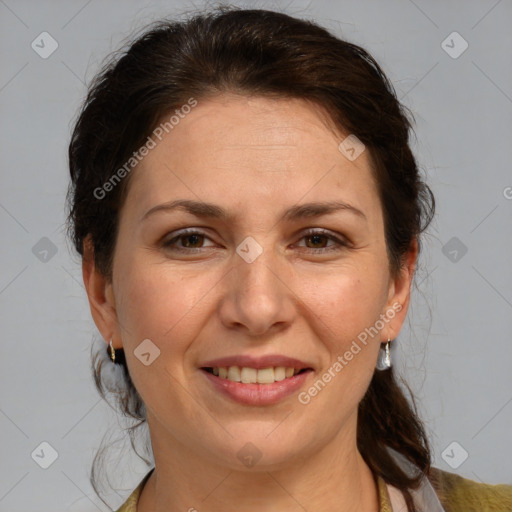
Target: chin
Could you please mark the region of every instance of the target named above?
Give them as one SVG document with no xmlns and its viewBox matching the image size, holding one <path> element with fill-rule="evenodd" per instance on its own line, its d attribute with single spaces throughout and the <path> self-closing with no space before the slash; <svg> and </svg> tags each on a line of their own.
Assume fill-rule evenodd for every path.
<svg viewBox="0 0 512 512">
<path fill-rule="evenodd" d="M 225 426 L 234 438 L 224 439 L 224 443 L 215 449 L 212 445 L 211 450 L 218 461 L 221 461 L 232 470 L 239 471 L 249 470 L 254 471 L 273 471 L 285 469 L 298 460 L 306 458 L 307 454 L 297 449 L 301 447 L 305 450 L 308 443 L 300 433 L 301 429 L 295 428 L 291 431 L 287 430 L 275 422 L 266 422 L 263 430 L 261 422 L 251 425 L 245 422 L 237 428 Z"/>
</svg>

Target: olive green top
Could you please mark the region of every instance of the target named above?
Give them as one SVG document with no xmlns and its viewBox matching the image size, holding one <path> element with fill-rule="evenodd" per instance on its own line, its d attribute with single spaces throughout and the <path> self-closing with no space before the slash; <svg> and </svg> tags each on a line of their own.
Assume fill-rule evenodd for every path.
<svg viewBox="0 0 512 512">
<path fill-rule="evenodd" d="M 480 483 L 433 467 L 429 475 L 429 480 L 446 512 L 512 512 L 512 485 L 501 484 L 495 485 Z M 143 487 L 153 470 L 151 470 L 144 478 L 121 507 L 115 512 L 137 512 L 137 503 Z M 386 483 L 381 477 L 377 476 L 380 507 L 378 512 L 393 512 Z"/>
</svg>

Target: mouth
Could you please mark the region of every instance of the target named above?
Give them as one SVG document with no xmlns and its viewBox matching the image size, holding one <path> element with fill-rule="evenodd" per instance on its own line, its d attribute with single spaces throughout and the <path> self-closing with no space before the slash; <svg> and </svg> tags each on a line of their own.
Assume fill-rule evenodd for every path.
<svg viewBox="0 0 512 512">
<path fill-rule="evenodd" d="M 202 370 L 221 379 L 225 379 L 234 382 L 245 384 L 258 384 L 267 385 L 293 378 L 293 377 L 313 370 L 310 368 L 298 368 L 281 366 L 260 368 L 233 366 L 217 366 L 215 367 L 201 367 Z"/>
<path fill-rule="evenodd" d="M 269 354 L 257 356 L 250 354 L 240 354 L 201 362 L 198 368 L 206 380 L 207 389 L 230 400 L 246 405 L 263 406 L 276 404 L 292 396 L 308 383 L 315 370 L 311 363 L 294 358 L 279 354 Z"/>
</svg>

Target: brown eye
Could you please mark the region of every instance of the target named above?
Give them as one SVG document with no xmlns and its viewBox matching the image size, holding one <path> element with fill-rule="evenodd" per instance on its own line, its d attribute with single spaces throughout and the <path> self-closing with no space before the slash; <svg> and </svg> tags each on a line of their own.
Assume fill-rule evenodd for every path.
<svg viewBox="0 0 512 512">
<path fill-rule="evenodd" d="M 343 240 L 326 231 L 320 230 L 312 230 L 312 231 L 305 233 L 301 240 L 305 240 L 305 248 L 303 251 L 314 254 L 319 254 L 339 250 L 349 246 L 344 240 Z M 326 245 L 330 242 L 334 242 L 330 245 Z M 304 247 L 304 246 L 299 245 L 299 247 Z"/>
<path fill-rule="evenodd" d="M 324 242 L 328 241 L 328 237 L 324 235 L 315 234 L 315 235 L 306 236 L 305 239 L 311 241 L 311 242 L 314 247 L 311 248 L 323 248 L 325 244 L 322 244 L 322 238 Z"/>
<path fill-rule="evenodd" d="M 213 245 L 209 245 L 205 246 L 205 241 L 210 239 L 204 233 L 192 230 L 188 231 L 184 231 L 170 239 L 163 241 L 162 245 L 165 249 L 179 251 L 193 251 L 213 247 Z"/>
<path fill-rule="evenodd" d="M 182 240 L 183 242 L 183 246 L 189 248 L 196 248 L 195 245 L 200 244 L 205 241 L 204 240 L 204 236 L 200 234 L 189 234 L 185 235 L 182 235 L 178 238 Z"/>
</svg>

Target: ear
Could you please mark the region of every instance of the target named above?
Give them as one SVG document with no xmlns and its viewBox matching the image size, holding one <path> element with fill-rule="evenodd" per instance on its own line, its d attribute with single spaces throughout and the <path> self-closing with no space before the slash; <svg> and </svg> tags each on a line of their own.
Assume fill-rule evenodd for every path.
<svg viewBox="0 0 512 512">
<path fill-rule="evenodd" d="M 83 246 L 82 271 L 83 279 L 87 294 L 91 312 L 94 321 L 103 338 L 108 342 L 112 339 L 113 348 L 121 348 L 116 309 L 115 308 L 115 300 L 111 280 L 102 274 L 96 267 L 94 259 L 94 247 L 89 234 L 84 241 Z"/>
<path fill-rule="evenodd" d="M 404 323 L 410 302 L 410 292 L 415 270 L 418 254 L 418 243 L 415 237 L 405 255 L 404 255 L 402 267 L 396 276 L 390 276 L 389 287 L 388 300 L 383 314 L 389 319 L 384 329 L 382 329 L 382 335 L 386 338 L 381 340 L 386 342 L 388 338 L 392 340 L 397 337 Z"/>
</svg>

